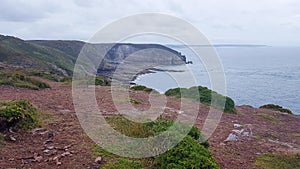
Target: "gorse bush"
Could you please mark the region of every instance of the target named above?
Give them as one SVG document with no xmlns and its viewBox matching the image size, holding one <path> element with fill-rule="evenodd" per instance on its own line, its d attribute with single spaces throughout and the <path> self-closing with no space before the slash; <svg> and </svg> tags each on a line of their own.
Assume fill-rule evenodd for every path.
<svg viewBox="0 0 300 169">
<path fill-rule="evenodd" d="M 194 139 L 190 136 L 186 136 L 179 144 L 167 152 L 161 155 L 155 159 L 154 163 L 157 168 L 166 169 L 218 169 L 219 167 L 215 160 L 209 151 L 205 148 L 197 143 L 195 139 Z"/>
<path fill-rule="evenodd" d="M 130 88 L 131 90 L 140 91 L 144 91 L 149 93 L 152 92 L 159 93 L 159 92 L 153 89 L 149 88 L 145 87 L 147 86 L 137 85 L 135 85 Z"/>
<path fill-rule="evenodd" d="M 103 157 L 109 161 L 100 168 L 143 168 L 155 169 L 160 168 L 181 168 L 183 169 L 188 168 L 211 169 L 215 169 L 219 168 L 218 165 L 211 154 L 208 149 L 209 144 L 202 134 L 196 127 L 186 124 L 160 118 L 157 120 L 144 123 L 136 123 L 125 118 L 121 116 L 109 116 L 105 119 L 115 130 L 127 136 L 131 137 L 142 138 L 146 138 L 158 135 L 166 131 L 170 131 L 168 136 L 175 137 L 176 132 L 189 131 L 185 129 L 191 129 L 188 133 L 180 143 L 171 149 L 167 152 L 156 157 L 136 160 L 137 159 L 130 159 L 117 156 L 112 154 L 97 146 L 94 147 L 95 155 Z"/>
<path fill-rule="evenodd" d="M 28 76 L 24 73 L 17 71 L 1 71 L 0 74 L 0 85 L 8 85 L 16 87 L 27 88 L 34 89 L 36 90 L 41 89 L 50 88 L 50 85 L 46 83 L 40 81 L 36 79 L 32 78 Z"/>
<path fill-rule="evenodd" d="M 25 100 L 13 100 L 15 101 L 1 102 L 0 103 L 0 130 L 2 131 L 7 129 L 10 127 L 14 127 L 20 129 L 31 129 L 35 127 L 39 126 L 38 116 L 38 112 L 36 108 L 29 102 Z"/>
<path fill-rule="evenodd" d="M 184 88 L 179 88 L 171 89 L 166 92 L 165 93 L 166 96 L 173 96 L 179 98 L 189 98 L 211 106 L 215 108 L 223 111 L 227 113 L 236 113 L 235 105 L 234 101 L 230 98 L 226 96 L 223 96 L 205 87 L 199 86 L 198 87 Z"/>
<path fill-rule="evenodd" d="M 273 110 L 285 113 L 292 114 L 293 114 L 291 110 L 283 108 L 282 106 L 271 104 L 266 104 L 268 105 L 264 105 L 259 108 L 261 108 Z"/>
</svg>

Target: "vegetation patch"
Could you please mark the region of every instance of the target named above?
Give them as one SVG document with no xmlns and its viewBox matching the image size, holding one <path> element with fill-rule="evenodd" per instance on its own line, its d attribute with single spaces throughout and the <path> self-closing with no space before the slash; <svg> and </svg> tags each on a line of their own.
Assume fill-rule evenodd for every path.
<svg viewBox="0 0 300 169">
<path fill-rule="evenodd" d="M 111 84 L 110 80 L 103 77 L 96 75 L 98 76 L 92 77 L 94 76 L 88 76 L 76 77 L 75 81 L 76 83 L 76 85 L 88 85 L 105 86 L 110 86 Z M 65 78 L 63 82 L 69 83 L 71 84 L 73 79 L 71 78 Z"/>
<path fill-rule="evenodd" d="M 40 126 L 40 124 L 38 118 L 38 112 L 36 108 L 29 102 L 26 100 L 13 100 L 15 101 L 1 102 L 0 103 L 0 131 L 4 131 L 11 127 L 15 127 L 14 128 L 27 130 L 36 127 Z"/>
<path fill-rule="evenodd" d="M 266 114 L 258 114 L 258 116 L 262 117 L 269 120 L 273 122 L 276 122 L 277 123 L 281 121 L 276 118 L 270 115 Z"/>
<path fill-rule="evenodd" d="M 223 111 L 227 113 L 236 113 L 235 105 L 234 101 L 230 98 L 217 93 L 205 87 L 199 86 L 198 87 L 184 88 L 179 88 L 171 89 L 166 92 L 165 93 L 166 96 L 173 96 L 178 98 L 182 97 L 183 98 L 189 98 L 211 106 L 219 110 Z"/>
<path fill-rule="evenodd" d="M 291 110 L 284 108 L 282 106 L 271 104 L 266 104 L 268 105 L 264 105 L 258 108 L 261 108 L 268 109 L 277 111 L 290 114 L 293 114 Z"/>
<path fill-rule="evenodd" d="M 186 137 L 177 145 L 171 149 L 167 152 L 156 157 L 141 159 L 132 159 L 120 157 L 116 155 L 110 153 L 98 146 L 94 146 L 94 155 L 102 157 L 105 159 L 106 163 L 100 166 L 100 168 L 108 169 L 113 168 L 125 168 L 123 169 L 132 168 L 136 169 L 145 168 L 153 169 L 158 168 L 184 168 L 215 169 L 220 168 L 207 148 L 210 147 L 208 143 L 200 132 L 196 127 L 192 127 L 192 128 Z M 171 121 L 170 120 L 160 119 L 146 123 L 136 123 L 129 120 L 120 116 L 109 116 L 105 118 L 109 124 L 117 131 L 131 137 L 143 138 L 157 135 L 167 130 L 172 126 L 176 126 L 174 130 L 179 130 L 184 127 L 187 127 L 187 125 Z"/>
<path fill-rule="evenodd" d="M 130 102 L 134 104 L 142 104 L 142 102 L 138 100 L 130 98 Z"/>
<path fill-rule="evenodd" d="M 0 71 L 0 85 L 8 85 L 16 87 L 27 88 L 33 89 L 36 90 L 48 88 L 50 88 L 50 85 L 46 83 L 40 81 L 36 79 L 32 78 L 28 76 L 24 73 L 18 71 L 14 71 L 10 70 L 12 71 Z"/>
<path fill-rule="evenodd" d="M 145 86 L 140 85 L 137 85 L 133 86 L 129 89 L 136 91 L 144 91 L 148 93 L 153 92 L 159 93 L 159 92 L 153 89 L 149 88 L 148 88 Z"/>
<path fill-rule="evenodd" d="M 56 82 L 60 81 L 57 79 L 59 78 L 57 78 L 50 73 L 46 72 L 38 71 L 30 71 L 32 72 L 28 72 L 27 75 L 30 76 L 34 76 L 41 77 L 41 78 Z"/>
<path fill-rule="evenodd" d="M 293 169 L 300 168 L 300 154 L 266 154 L 258 157 L 257 158 L 255 164 L 256 165 L 261 167 L 265 169 Z"/>
</svg>

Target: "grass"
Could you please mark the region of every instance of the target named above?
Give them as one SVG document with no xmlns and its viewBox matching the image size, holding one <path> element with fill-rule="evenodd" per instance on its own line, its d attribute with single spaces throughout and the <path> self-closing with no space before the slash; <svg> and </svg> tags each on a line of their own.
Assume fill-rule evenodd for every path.
<svg viewBox="0 0 300 169">
<path fill-rule="evenodd" d="M 292 134 L 292 136 L 296 137 L 300 137 L 300 133 L 296 133 Z"/>
<path fill-rule="evenodd" d="M 279 123 L 281 121 L 276 118 L 270 115 L 266 114 L 258 114 L 258 116 L 259 116 L 266 119 L 276 123 Z"/>
<path fill-rule="evenodd" d="M 134 104 L 142 104 L 142 102 L 138 100 L 131 98 L 130 97 L 130 102 Z"/>
<path fill-rule="evenodd" d="M 183 141 L 173 148 L 167 152 L 156 157 L 147 158 L 141 159 L 133 159 L 121 157 L 113 154 L 109 152 L 97 145 L 93 146 L 93 155 L 96 157 L 100 157 L 104 158 L 105 163 L 100 166 L 101 169 L 124 169 L 131 168 L 135 169 L 146 168 L 150 169 L 161 168 L 167 168 L 168 164 L 172 161 L 173 169 L 174 165 L 178 168 L 194 168 L 198 166 L 203 164 L 201 168 L 205 168 L 210 169 L 219 168 L 213 157 L 208 149 L 209 143 L 206 141 L 200 144 L 199 141 L 205 139 L 200 132 L 196 127 L 192 127 L 191 131 L 188 134 Z M 120 116 L 107 116 L 106 120 L 115 130 L 130 137 L 145 138 L 157 135 L 169 129 L 170 126 L 178 125 L 177 126 L 176 130 L 179 130 L 183 127 L 187 127 L 186 125 L 173 122 L 169 120 L 159 119 L 158 120 L 145 123 L 136 123 L 129 120 Z"/>
<path fill-rule="evenodd" d="M 257 158 L 255 164 L 257 166 L 261 167 L 265 169 L 293 169 L 300 168 L 300 154 L 266 154 L 258 157 Z"/>
<path fill-rule="evenodd" d="M 27 88 L 37 90 L 41 89 L 50 88 L 50 85 L 48 84 L 33 78 L 29 76 L 22 72 L 14 70 L 9 70 L 3 71 L 5 70 L 1 71 L 0 72 L 0 85 L 8 85 L 16 87 Z"/>
<path fill-rule="evenodd" d="M 178 98 L 182 97 L 185 98 L 189 98 L 200 102 L 211 106 L 226 113 L 236 113 L 235 105 L 234 101 L 230 98 L 226 96 L 223 96 L 205 87 L 199 86 L 195 87 L 188 88 L 179 88 L 171 89 L 166 92 L 165 93 L 166 96 L 173 96 Z"/>
</svg>

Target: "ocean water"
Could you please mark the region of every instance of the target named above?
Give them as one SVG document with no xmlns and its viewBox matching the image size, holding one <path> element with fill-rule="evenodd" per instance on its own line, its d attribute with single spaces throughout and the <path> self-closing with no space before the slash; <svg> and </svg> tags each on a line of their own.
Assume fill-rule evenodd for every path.
<svg viewBox="0 0 300 169">
<path fill-rule="evenodd" d="M 278 47 L 262 46 L 258 47 L 252 46 L 224 46 L 215 48 L 223 65 L 225 74 L 227 95 L 233 99 L 237 105 L 250 105 L 256 107 L 270 103 L 277 104 L 290 109 L 296 114 L 300 114 L 300 47 Z M 153 88 L 161 92 L 164 92 L 169 89 L 179 87 L 189 87 L 197 85 L 205 86 L 211 88 L 210 80 L 205 67 L 198 58 L 188 47 L 178 46 L 172 46 L 170 47 L 186 55 L 187 59 L 193 61 L 193 64 L 176 66 L 160 67 L 169 70 L 181 70 L 181 72 L 157 72 L 140 76 L 134 81 L 136 84 L 143 85 Z M 188 78 L 191 70 L 195 78 Z"/>
</svg>

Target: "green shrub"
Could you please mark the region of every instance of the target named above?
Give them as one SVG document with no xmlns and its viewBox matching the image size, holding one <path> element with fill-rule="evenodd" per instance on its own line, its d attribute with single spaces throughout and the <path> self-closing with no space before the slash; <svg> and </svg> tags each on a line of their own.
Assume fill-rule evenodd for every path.
<svg viewBox="0 0 300 169">
<path fill-rule="evenodd" d="M 188 89 L 184 88 L 179 88 L 171 89 L 166 92 L 165 93 L 166 96 L 173 96 L 178 98 L 182 97 L 183 98 L 189 98 L 200 102 L 205 104 L 210 105 L 215 108 L 223 111 L 223 107 L 225 113 L 236 113 L 235 105 L 234 101 L 230 98 L 226 96 L 222 96 L 222 95 L 215 92 L 205 87 L 199 86 L 197 87 L 192 87 Z M 214 102 L 212 102 L 212 98 L 214 98 Z M 223 105 L 221 104 L 224 103 L 225 102 L 224 108 Z"/>
<path fill-rule="evenodd" d="M 131 160 L 123 158 L 121 158 L 116 161 L 118 162 L 109 162 L 104 165 L 101 167 L 99 168 L 104 169 L 141 169 L 142 167 L 142 163 L 138 161 Z"/>
<path fill-rule="evenodd" d="M 135 85 L 130 88 L 131 90 L 140 91 L 144 91 L 148 93 L 153 92 L 159 93 L 159 92 L 153 89 L 149 88 L 145 87 L 147 86 L 137 85 Z"/>
<path fill-rule="evenodd" d="M 29 102 L 25 100 L 13 100 L 15 101 L 1 102 L 0 103 L 0 117 L 1 129 L 2 131 L 10 127 L 15 127 L 21 129 L 31 129 L 37 126 L 39 126 L 39 122 L 37 116 L 38 116 L 38 112 L 36 108 Z"/>
<path fill-rule="evenodd" d="M 41 77 L 41 78 L 50 80 L 56 82 L 60 81 L 59 80 L 51 74 L 47 72 L 35 71 L 30 71 L 32 72 L 28 72 L 27 75 L 30 76 L 34 76 Z"/>
<path fill-rule="evenodd" d="M 201 133 L 196 127 L 192 127 L 190 131 L 186 137 L 176 146 L 167 152 L 156 157 L 136 160 L 126 158 L 122 158 L 112 154 L 108 152 L 102 148 L 98 146 L 94 146 L 94 155 L 104 157 L 108 162 L 101 167 L 100 168 L 158 168 L 197 168 L 204 169 L 219 168 L 213 157 L 207 149 L 209 145 L 207 141 Z M 130 137 L 146 138 L 146 137 L 158 135 L 167 130 L 173 125 L 175 131 L 180 131 L 186 127 L 190 127 L 189 125 L 159 118 L 158 120 L 145 123 L 136 123 L 129 120 L 121 116 L 107 116 L 106 120 L 115 130 Z"/>
<path fill-rule="evenodd" d="M 156 158 L 154 162 L 155 166 L 156 166 L 162 169 L 191 169 L 195 168 L 200 169 L 218 169 L 219 167 L 218 165 L 209 151 L 209 150 L 198 144 L 192 137 L 188 136 L 187 136 L 176 146 L 167 152 L 161 155 L 157 158 Z"/>
<path fill-rule="evenodd" d="M 266 104 L 268 105 L 264 105 L 259 108 L 261 108 L 273 110 L 285 113 L 292 114 L 293 114 L 291 110 L 283 108 L 282 106 L 271 104 Z"/>
<path fill-rule="evenodd" d="M 267 154 L 257 157 L 255 164 L 256 165 L 265 169 L 293 169 L 300 168 L 300 154 Z"/>
<path fill-rule="evenodd" d="M 24 73 L 11 70 L 13 71 L 4 71 L 0 72 L 0 85 L 8 85 L 16 87 L 27 88 L 33 89 L 35 90 L 47 88 L 50 88 L 50 85 L 46 83 L 40 81 L 36 79 L 29 77 Z"/>
</svg>

